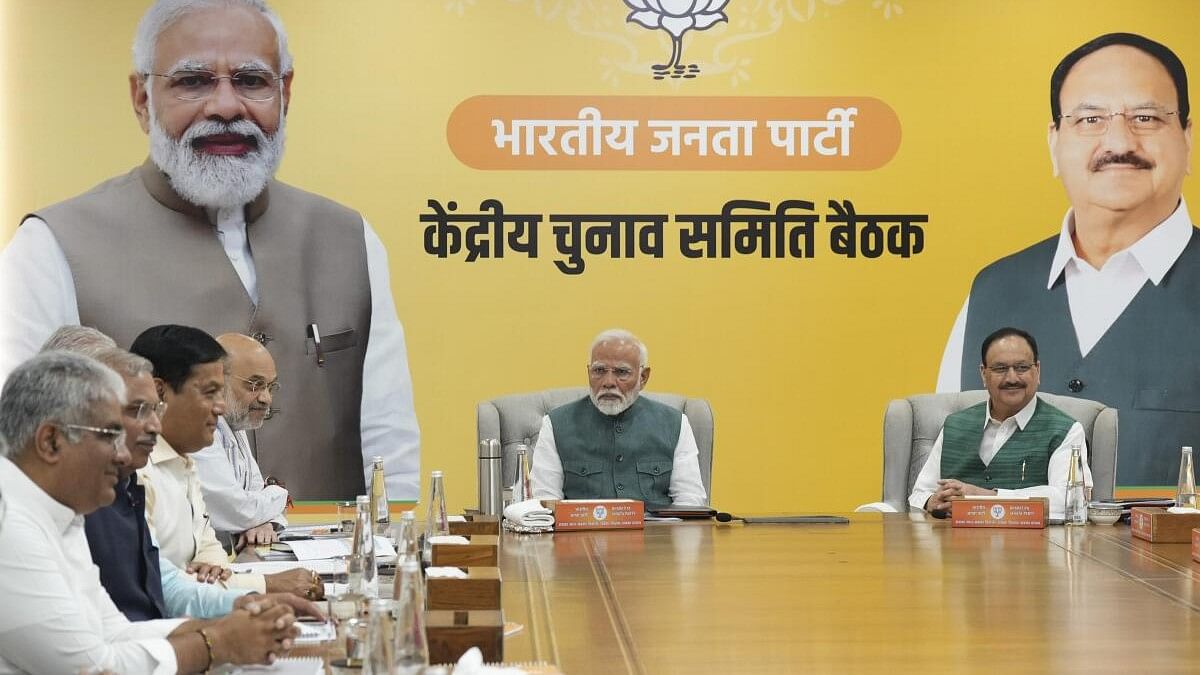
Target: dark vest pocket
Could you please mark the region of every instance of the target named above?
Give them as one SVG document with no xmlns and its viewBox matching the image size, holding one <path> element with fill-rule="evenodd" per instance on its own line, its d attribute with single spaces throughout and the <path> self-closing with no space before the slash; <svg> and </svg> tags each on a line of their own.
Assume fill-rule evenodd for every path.
<svg viewBox="0 0 1200 675">
<path fill-rule="evenodd" d="M 321 335 L 321 351 L 326 354 L 337 352 L 357 346 L 358 343 L 356 331 L 351 328 L 347 328 L 334 332 Z M 305 353 L 312 356 L 316 352 L 314 340 L 310 337 L 305 339 Z"/>
<path fill-rule="evenodd" d="M 1134 409 L 1160 410 L 1180 412 L 1200 412 L 1200 396 L 1194 390 L 1168 389 L 1155 389 L 1145 388 L 1136 391 L 1133 404 Z"/>
<path fill-rule="evenodd" d="M 673 466 L 672 462 L 657 460 L 638 461 L 636 465 L 641 492 L 649 501 L 669 501 L 669 485 Z"/>
<path fill-rule="evenodd" d="M 576 499 L 599 498 L 607 496 L 607 492 L 604 488 L 605 473 L 601 465 L 597 463 L 590 463 L 570 462 L 563 465 L 564 476 L 563 493 L 565 499 Z"/>
</svg>

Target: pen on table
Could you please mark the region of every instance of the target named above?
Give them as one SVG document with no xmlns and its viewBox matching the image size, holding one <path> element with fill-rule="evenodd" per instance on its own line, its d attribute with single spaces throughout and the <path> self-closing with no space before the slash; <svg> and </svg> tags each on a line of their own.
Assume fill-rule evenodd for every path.
<svg viewBox="0 0 1200 675">
<path fill-rule="evenodd" d="M 319 330 L 316 323 L 311 323 L 308 327 L 308 335 L 313 340 L 316 357 L 316 360 L 318 367 L 323 367 L 325 359 L 321 346 L 321 339 Z"/>
</svg>

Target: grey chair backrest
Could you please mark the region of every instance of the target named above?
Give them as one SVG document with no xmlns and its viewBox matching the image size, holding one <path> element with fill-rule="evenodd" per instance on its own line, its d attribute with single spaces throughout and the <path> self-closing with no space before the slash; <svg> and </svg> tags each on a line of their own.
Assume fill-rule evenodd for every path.
<svg viewBox="0 0 1200 675">
<path fill-rule="evenodd" d="M 986 400 L 988 392 L 981 390 L 963 392 L 926 394 L 891 401 L 885 414 L 883 440 L 884 451 L 883 500 L 903 511 L 907 510 L 907 499 L 947 416 Z M 1088 446 L 1089 462 L 1093 480 L 1093 499 L 1112 499 L 1115 488 L 1118 426 L 1117 410 L 1095 401 L 1039 392 L 1040 398 L 1060 409 L 1080 422 L 1084 430 Z"/>
<path fill-rule="evenodd" d="M 536 444 L 543 416 L 555 408 L 587 396 L 589 391 L 586 387 L 569 387 L 529 393 L 508 395 L 479 403 L 477 409 L 477 442 L 489 438 L 499 439 L 503 450 L 502 469 L 505 486 L 511 486 L 516 481 L 516 446 L 528 439 L 531 450 Z M 643 396 L 681 411 L 686 415 L 696 439 L 702 483 L 712 502 L 711 479 L 714 423 L 710 404 L 704 399 L 687 397 L 672 393 L 642 392 Z"/>
</svg>

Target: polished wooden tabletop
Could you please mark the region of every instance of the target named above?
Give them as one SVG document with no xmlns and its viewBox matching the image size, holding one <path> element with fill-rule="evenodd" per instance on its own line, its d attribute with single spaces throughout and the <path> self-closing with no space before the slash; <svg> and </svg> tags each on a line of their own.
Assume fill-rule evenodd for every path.
<svg viewBox="0 0 1200 675">
<path fill-rule="evenodd" d="M 506 661 L 547 661 L 567 673 L 912 672 L 935 673 L 965 670 L 1011 672 L 1200 672 L 1200 564 L 1192 564 L 1188 545 L 1151 545 L 1131 538 L 1127 526 L 1052 527 L 1045 530 L 956 529 L 920 514 L 855 514 L 850 525 L 756 525 L 699 523 L 650 524 L 643 530 L 506 536 L 502 544 L 503 604 L 507 619 L 526 626 L 506 641 Z"/>
</svg>

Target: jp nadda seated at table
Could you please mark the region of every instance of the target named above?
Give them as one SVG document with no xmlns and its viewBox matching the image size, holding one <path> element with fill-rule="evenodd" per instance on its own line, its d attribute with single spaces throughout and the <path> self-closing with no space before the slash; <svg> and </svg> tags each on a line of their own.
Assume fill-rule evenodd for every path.
<svg viewBox="0 0 1200 675">
<path fill-rule="evenodd" d="M 628 331 L 616 329 L 603 332 L 593 340 L 587 370 L 591 392 L 589 396 L 556 408 L 543 418 L 530 473 L 533 495 L 537 499 L 565 499 L 628 498 L 656 505 L 705 505 L 707 497 L 700 475 L 697 444 L 686 415 L 672 407 L 638 396 L 649 380 L 648 350 L 638 338 Z"/>
<path fill-rule="evenodd" d="M 1072 445 L 1080 445 L 1086 485 L 1092 485 L 1083 426 L 1064 412 L 1037 397 L 1040 369 L 1036 339 L 1024 330 L 1008 327 L 993 332 L 982 342 L 980 372 L 989 400 L 949 415 L 917 479 L 908 504 L 932 512 L 947 512 L 951 498 L 977 496 L 1019 497 L 1048 497 L 1052 517 L 1063 517 Z"/>
</svg>

